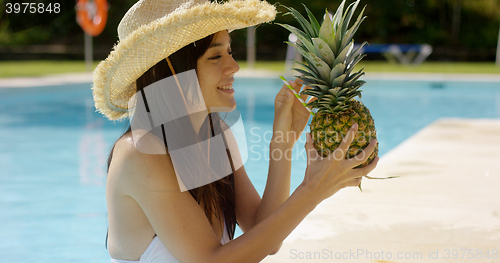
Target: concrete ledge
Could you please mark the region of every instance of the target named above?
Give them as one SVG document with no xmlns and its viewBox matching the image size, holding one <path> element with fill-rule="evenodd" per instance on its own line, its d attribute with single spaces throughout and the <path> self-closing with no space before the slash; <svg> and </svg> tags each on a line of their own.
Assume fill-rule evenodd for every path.
<svg viewBox="0 0 500 263">
<path fill-rule="evenodd" d="M 500 74 L 470 74 L 448 73 L 408 73 L 386 72 L 366 72 L 366 75 L 361 79 L 368 80 L 403 80 L 426 81 L 460 81 L 483 82 L 500 82 Z M 235 77 L 263 77 L 276 78 L 280 75 L 286 75 L 287 78 L 292 79 L 293 77 L 285 74 L 285 72 L 274 71 L 258 70 L 243 69 L 236 73 Z"/>
<path fill-rule="evenodd" d="M 14 88 L 31 87 L 42 86 L 61 85 L 75 83 L 92 83 L 92 72 L 86 72 L 84 73 L 77 73 L 63 74 L 51 75 L 35 77 L 24 77 L 4 78 L 0 78 L 0 88 Z"/>
<path fill-rule="evenodd" d="M 318 206 L 287 238 L 278 254 L 265 258 L 264 263 L 282 262 L 500 262 L 500 256 L 500 145 L 500 120 L 440 119 L 419 132 L 382 157 L 377 168 L 370 174 L 375 177 L 400 176 L 399 178 L 387 180 L 363 180 L 363 194 L 356 188 L 344 189 Z M 496 248 L 496 259 L 491 255 Z M 484 256 L 488 250 L 489 259 Z"/>
<path fill-rule="evenodd" d="M 483 82 L 500 82 L 500 74 L 471 74 L 449 73 L 405 73 L 383 72 L 367 72 L 363 79 L 368 80 L 405 80 L 428 81 L 460 81 Z"/>
<path fill-rule="evenodd" d="M 477 81 L 500 82 L 500 75 L 488 74 L 452 74 L 430 73 L 397 73 L 375 72 L 368 72 L 363 79 L 368 80 L 376 79 L 383 80 L 416 80 L 439 81 Z M 54 85 L 60 85 L 74 83 L 92 83 L 92 72 L 86 72 L 84 73 L 75 73 L 51 75 L 36 77 L 26 77 L 0 78 L 0 88 L 25 87 L 45 86 Z M 250 78 L 254 77 L 265 78 L 274 78 L 278 79 L 278 75 L 284 75 L 284 72 L 261 70 L 242 69 L 238 73 L 234 74 L 236 78 Z M 287 75 L 287 78 L 292 79 L 293 77 Z"/>
</svg>

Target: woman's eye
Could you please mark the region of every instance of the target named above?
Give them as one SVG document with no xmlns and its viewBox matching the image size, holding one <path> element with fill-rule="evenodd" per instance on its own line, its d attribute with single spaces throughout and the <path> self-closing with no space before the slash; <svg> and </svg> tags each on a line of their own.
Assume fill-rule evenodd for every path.
<svg viewBox="0 0 500 263">
<path fill-rule="evenodd" d="M 211 60 L 215 60 L 221 58 L 221 56 L 219 55 L 214 56 L 209 58 Z"/>
<path fill-rule="evenodd" d="M 209 60 L 216 60 L 222 57 L 222 55 L 217 55 L 210 57 Z M 228 53 L 231 57 L 233 55 L 233 51 L 228 51 Z"/>
</svg>

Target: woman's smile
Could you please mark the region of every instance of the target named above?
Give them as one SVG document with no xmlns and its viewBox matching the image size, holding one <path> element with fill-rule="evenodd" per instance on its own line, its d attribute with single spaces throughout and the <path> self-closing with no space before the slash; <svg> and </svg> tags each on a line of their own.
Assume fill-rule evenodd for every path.
<svg viewBox="0 0 500 263">
<path fill-rule="evenodd" d="M 234 75 L 240 68 L 232 56 L 231 45 L 231 39 L 227 31 L 223 30 L 215 34 L 211 44 L 203 56 L 198 59 L 197 64 L 197 74 L 201 89 L 207 108 L 210 112 L 210 108 L 218 108 L 218 110 L 231 111 L 236 108 L 236 102 L 234 98 L 234 91 L 233 87 L 234 79 Z"/>
<path fill-rule="evenodd" d="M 218 90 L 225 93 L 232 94 L 234 93 L 234 91 L 232 83 L 227 85 L 217 87 Z"/>
</svg>

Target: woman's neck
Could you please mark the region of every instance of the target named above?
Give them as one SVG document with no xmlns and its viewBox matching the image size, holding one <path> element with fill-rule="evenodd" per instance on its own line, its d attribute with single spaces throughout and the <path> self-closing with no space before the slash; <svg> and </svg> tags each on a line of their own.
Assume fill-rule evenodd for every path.
<svg viewBox="0 0 500 263">
<path fill-rule="evenodd" d="M 206 119 L 209 118 L 210 112 L 211 111 L 207 111 L 205 112 L 201 112 L 194 114 L 190 114 L 190 119 L 193 126 L 193 128 L 197 136 L 200 136 L 200 134 L 199 134 L 202 127 L 205 122 L 209 120 Z M 208 123 L 207 123 L 208 125 L 210 124 Z"/>
</svg>

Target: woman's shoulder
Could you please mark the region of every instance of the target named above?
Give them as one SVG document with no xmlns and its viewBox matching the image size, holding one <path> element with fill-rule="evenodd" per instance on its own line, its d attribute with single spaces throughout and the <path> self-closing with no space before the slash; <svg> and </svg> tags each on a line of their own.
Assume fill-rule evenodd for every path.
<svg viewBox="0 0 500 263">
<path fill-rule="evenodd" d="M 115 177 L 120 179 L 122 185 L 136 188 L 137 187 L 153 184 L 172 185 L 169 187 L 178 188 L 175 173 L 171 159 L 161 140 L 151 133 L 144 133 L 139 138 L 138 134 L 127 133 L 119 139 L 118 139 L 113 150 L 112 157 L 108 173 L 108 177 Z"/>
</svg>

